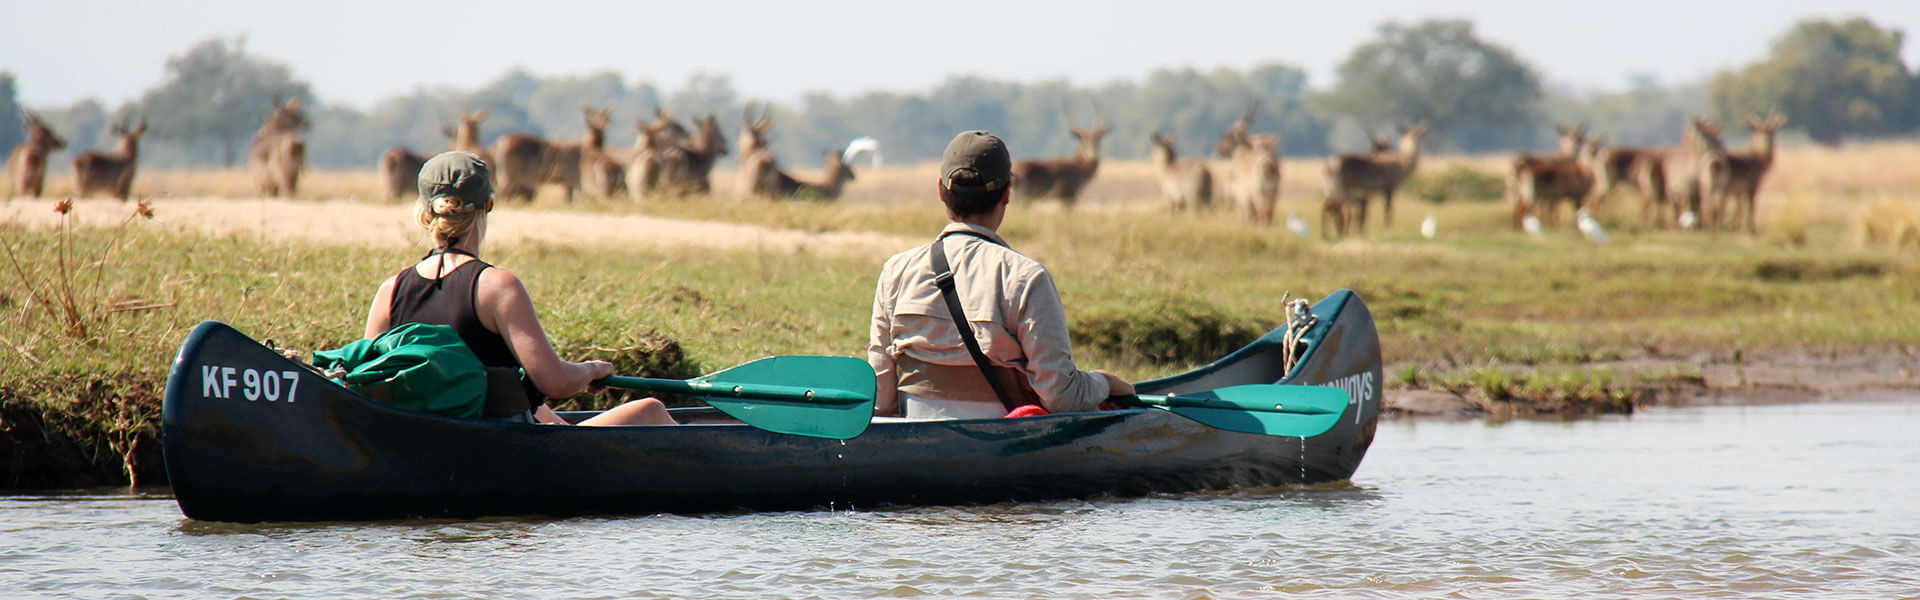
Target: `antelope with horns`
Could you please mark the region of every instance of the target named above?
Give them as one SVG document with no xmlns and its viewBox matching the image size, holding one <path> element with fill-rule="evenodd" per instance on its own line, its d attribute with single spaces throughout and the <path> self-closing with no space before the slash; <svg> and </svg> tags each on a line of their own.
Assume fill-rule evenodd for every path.
<svg viewBox="0 0 1920 600">
<path fill-rule="evenodd" d="M 613 107 L 611 102 L 603 109 L 596 110 L 591 106 L 583 103 L 582 108 L 585 118 L 586 136 L 580 147 L 580 182 L 582 191 L 588 196 L 608 198 L 623 194 L 628 190 L 625 179 L 627 163 L 610 155 L 604 145 L 606 129 L 610 126 Z"/>
<path fill-rule="evenodd" d="M 451 128 L 447 135 L 451 140 L 450 150 L 470 152 L 478 156 L 491 167 L 493 163 L 492 157 L 487 147 L 480 142 L 479 125 L 488 117 L 488 109 L 483 109 L 470 113 L 461 107 L 457 114 L 460 124 L 457 128 Z"/>
<path fill-rule="evenodd" d="M 552 142 L 533 135 L 515 133 L 499 137 L 489 150 L 496 161 L 493 169 L 497 197 L 508 200 L 517 199 L 531 202 L 541 184 L 557 184 L 561 186 L 564 200 L 571 201 L 575 191 L 581 187 L 582 142 Z M 589 106 L 582 106 L 590 122 L 595 111 Z"/>
<path fill-rule="evenodd" d="M 1093 179 L 1099 165 L 1099 146 L 1101 139 L 1110 127 L 1099 118 L 1097 110 L 1093 129 L 1082 129 L 1072 124 L 1071 114 L 1067 115 L 1069 131 L 1078 139 L 1078 148 L 1075 156 L 1041 160 L 1024 160 L 1016 162 L 1012 169 L 1015 192 L 1024 198 L 1058 197 L 1068 208 L 1072 207 L 1084 186 Z"/>
<path fill-rule="evenodd" d="M 1531 214 L 1549 224 L 1554 221 L 1557 203 L 1562 199 L 1571 201 L 1575 214 L 1579 214 L 1587 199 L 1597 187 L 1600 141 L 1586 139 L 1576 153 L 1573 161 L 1546 161 L 1524 169 L 1516 169 L 1511 191 L 1515 198 L 1514 221 L 1517 228 L 1521 228 L 1526 217 Z"/>
<path fill-rule="evenodd" d="M 840 148 L 824 152 L 826 164 L 822 178 L 817 180 L 805 180 L 797 179 L 777 169 L 773 170 L 774 188 L 778 192 L 771 197 L 777 199 L 795 198 L 804 199 L 836 200 L 840 195 L 846 182 L 855 180 L 854 173 L 845 161 L 845 148 Z"/>
<path fill-rule="evenodd" d="M 1730 215 L 1728 226 L 1738 229 L 1743 221 L 1747 234 L 1756 233 L 1755 206 L 1758 189 L 1773 161 L 1776 133 L 1786 122 L 1785 117 L 1776 114 L 1763 121 L 1748 117 L 1747 123 L 1754 133 L 1749 152 L 1730 153 L 1726 155 L 1727 166 L 1725 192 L 1715 208 L 1713 221 L 1717 224 Z"/>
<path fill-rule="evenodd" d="M 683 195 L 711 195 L 711 185 L 710 174 L 715 163 L 728 152 L 724 136 L 721 132 L 715 115 L 709 114 L 701 120 L 692 138 L 688 140 L 683 149 L 685 157 L 685 168 L 679 172 L 677 191 Z"/>
<path fill-rule="evenodd" d="M 1392 198 L 1399 185 L 1417 169 L 1422 137 L 1429 128 L 1424 122 L 1412 128 L 1402 127 L 1397 149 L 1391 153 L 1335 155 L 1326 164 L 1326 199 L 1323 204 L 1323 236 L 1328 229 L 1326 221 L 1331 220 L 1339 235 L 1344 235 L 1351 220 L 1357 231 L 1364 231 L 1369 197 L 1377 193 L 1383 197 L 1383 223 L 1390 226 Z"/>
<path fill-rule="evenodd" d="M 743 112 L 743 123 L 736 142 L 739 147 L 739 166 L 734 193 L 739 197 L 773 196 L 778 191 L 777 164 L 768 146 L 769 140 L 768 135 L 773 125 L 768 109 L 764 106 L 758 118 L 753 115 L 752 107 L 748 106 Z"/>
<path fill-rule="evenodd" d="M 627 170 L 628 191 L 632 199 L 639 201 L 650 195 L 663 194 L 678 195 L 677 182 L 686 179 L 685 171 L 689 168 L 686 150 L 686 130 L 673 120 L 669 111 L 656 107 L 653 123 L 638 121 L 639 134 L 629 159 Z"/>
<path fill-rule="evenodd" d="M 1554 155 L 1521 154 L 1515 157 L 1505 178 L 1505 194 L 1511 201 L 1514 207 L 1513 227 L 1517 230 L 1522 228 L 1525 216 L 1531 212 L 1533 204 L 1522 197 L 1522 180 L 1533 181 L 1545 180 L 1559 181 L 1556 175 L 1537 176 L 1550 171 L 1565 172 L 1577 168 L 1578 153 L 1583 150 L 1587 127 L 1583 124 L 1572 127 L 1561 125 L 1556 126 L 1560 134 L 1559 144 L 1560 152 Z"/>
<path fill-rule="evenodd" d="M 24 112 L 24 123 L 29 134 L 25 141 L 11 150 L 6 163 L 8 176 L 4 196 L 9 199 L 15 195 L 34 197 L 41 196 L 49 158 L 52 152 L 65 148 L 65 142 L 52 131 L 36 113 Z"/>
<path fill-rule="evenodd" d="M 124 124 L 114 125 L 111 130 L 119 139 L 112 153 L 85 152 L 74 158 L 75 196 L 84 197 L 103 191 L 124 202 L 130 198 L 138 157 L 138 141 L 146 130 L 146 123 L 143 117 L 136 126 L 129 127 Z"/>
<path fill-rule="evenodd" d="M 298 178 L 304 166 L 305 141 L 300 132 L 308 128 L 309 124 L 301 110 L 301 102 L 298 97 L 283 102 L 276 94 L 273 100 L 274 109 L 264 120 L 252 142 L 248 156 L 249 168 L 255 180 L 258 193 L 264 197 L 284 195 L 290 197 L 297 195 Z"/>
<path fill-rule="evenodd" d="M 1196 210 L 1211 209 L 1213 192 L 1213 174 L 1205 162 L 1177 159 L 1174 135 L 1155 132 L 1150 138 L 1152 145 L 1151 158 L 1158 171 L 1161 192 L 1174 212 L 1181 212 L 1191 207 Z"/>
<path fill-rule="evenodd" d="M 1244 207 L 1251 218 L 1263 224 L 1271 224 L 1277 204 L 1280 179 L 1279 134 L 1253 135 L 1250 129 L 1259 106 L 1257 99 L 1249 107 L 1238 121 L 1223 133 L 1215 149 L 1217 160 L 1213 167 L 1222 200 L 1221 205 L 1229 207 Z"/>
</svg>

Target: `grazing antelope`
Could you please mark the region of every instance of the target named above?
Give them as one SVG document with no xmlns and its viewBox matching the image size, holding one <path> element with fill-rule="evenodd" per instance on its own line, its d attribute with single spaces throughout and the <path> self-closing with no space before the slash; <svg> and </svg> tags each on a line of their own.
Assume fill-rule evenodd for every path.
<svg viewBox="0 0 1920 600">
<path fill-rule="evenodd" d="M 1710 121 L 1695 116 L 1683 131 L 1681 144 L 1663 153 L 1661 157 L 1661 170 L 1664 176 L 1664 184 L 1659 192 L 1665 204 L 1671 208 L 1676 221 L 1686 228 L 1689 218 L 1697 219 L 1705 202 L 1716 200 L 1724 194 L 1727 183 L 1727 154 L 1721 142 L 1718 127 Z"/>
<path fill-rule="evenodd" d="M 748 106 L 743 112 L 743 122 L 737 141 L 740 153 L 739 158 L 740 165 L 734 190 L 736 195 L 741 197 L 770 196 L 775 192 L 777 166 L 769 147 L 768 132 L 773 128 L 768 109 L 764 106 L 758 119 L 752 115 L 752 107 Z"/>
<path fill-rule="evenodd" d="M 1396 152 L 1376 154 L 1341 154 L 1330 158 L 1326 165 L 1326 199 L 1323 203 L 1323 236 L 1327 231 L 1326 221 L 1331 220 L 1340 235 L 1345 235 L 1349 221 L 1353 221 L 1357 231 L 1364 231 L 1369 197 L 1377 193 L 1383 197 L 1383 226 L 1390 225 L 1392 197 L 1397 188 L 1417 168 L 1421 139 L 1429 126 L 1423 122 L 1412 128 L 1401 127 L 1401 133 Z"/>
<path fill-rule="evenodd" d="M 1747 233 L 1751 234 L 1756 232 L 1755 207 L 1758 189 L 1773 160 L 1776 133 L 1785 123 L 1785 117 L 1776 114 L 1764 121 L 1748 118 L 1747 123 L 1754 133 L 1749 152 L 1728 153 L 1725 192 L 1715 209 L 1713 221 L 1717 224 L 1732 211 L 1730 226 L 1737 228 L 1743 219 Z"/>
<path fill-rule="evenodd" d="M 1532 203 L 1523 197 L 1522 190 L 1523 181 L 1542 179 L 1530 176 L 1552 171 L 1564 171 L 1577 168 L 1577 155 L 1584 147 L 1586 127 L 1583 123 L 1574 127 L 1555 125 L 1560 134 L 1559 154 L 1549 155 L 1521 154 L 1516 156 L 1505 178 L 1507 197 L 1512 201 L 1514 208 L 1514 228 L 1519 229 L 1523 228 L 1524 217 L 1532 212 Z M 1558 179 L 1550 175 L 1546 179 Z"/>
<path fill-rule="evenodd" d="M 273 98 L 274 109 L 264 120 L 252 142 L 249 152 L 249 167 L 255 179 L 258 192 L 261 196 L 296 196 L 298 179 L 304 164 L 305 141 L 299 132 L 308 128 L 309 124 L 301 110 L 301 101 L 297 97 L 282 103 L 278 95 Z"/>
<path fill-rule="evenodd" d="M 596 110 L 590 105 L 583 104 L 582 108 L 585 115 L 586 136 L 580 148 L 580 165 L 581 189 L 585 194 L 595 197 L 613 197 L 626 192 L 625 176 L 628 164 L 609 155 L 604 145 L 605 131 L 610 124 L 613 106 L 610 102 L 604 109 Z"/>
<path fill-rule="evenodd" d="M 515 133 L 503 136 L 495 141 L 490 151 L 497 162 L 494 172 L 497 196 L 503 199 L 521 199 L 531 202 L 540 184 L 557 184 L 563 187 L 563 200 L 571 201 L 576 190 L 581 188 L 582 142 L 552 142 L 535 136 Z M 595 110 L 590 106 L 582 106 L 589 121 L 593 121 Z M 610 105 L 604 119 L 610 119 Z"/>
<path fill-rule="evenodd" d="M 1515 197 L 1514 221 L 1516 229 L 1520 229 L 1527 216 L 1546 215 L 1541 221 L 1550 224 L 1555 221 L 1556 205 L 1561 200 L 1569 200 L 1573 205 L 1575 215 L 1585 215 L 1585 201 L 1594 191 L 1598 177 L 1597 170 L 1601 143 L 1597 140 L 1585 140 L 1577 151 L 1572 162 L 1558 161 L 1543 162 L 1524 169 L 1516 169 L 1512 192 Z"/>
<path fill-rule="evenodd" d="M 845 148 L 825 151 L 826 167 L 820 180 L 799 180 L 777 169 L 773 171 L 776 194 L 771 197 L 776 199 L 793 198 L 832 200 L 838 199 L 846 182 L 855 179 L 854 173 L 845 161 Z"/>
<path fill-rule="evenodd" d="M 138 159 L 138 141 L 147 128 L 143 117 L 137 125 L 130 128 L 124 124 L 114 125 L 111 130 L 119 139 L 112 153 L 84 152 L 74 159 L 75 196 L 86 197 L 101 191 L 108 192 L 115 198 L 125 201 L 129 199 Z"/>
<path fill-rule="evenodd" d="M 1150 138 L 1152 145 L 1150 152 L 1152 160 L 1158 170 L 1161 191 L 1174 212 L 1182 212 L 1190 206 L 1196 210 L 1211 209 L 1213 188 L 1213 174 L 1204 162 L 1177 159 L 1174 135 L 1155 132 Z"/>
<path fill-rule="evenodd" d="M 1078 148 L 1075 156 L 1041 160 L 1024 160 L 1016 162 L 1012 169 L 1015 192 L 1024 198 L 1058 197 L 1069 209 L 1075 203 L 1080 192 L 1094 176 L 1099 166 L 1099 146 L 1101 139 L 1110 127 L 1096 115 L 1094 127 L 1088 131 L 1071 124 L 1071 115 L 1068 115 L 1070 133 L 1078 139 Z"/>
<path fill-rule="evenodd" d="M 416 154 L 403 147 L 393 147 L 382 154 L 377 165 L 379 179 L 385 184 L 388 201 L 394 201 L 417 193 L 417 184 L 419 173 L 429 157 Z"/>
<path fill-rule="evenodd" d="M 49 157 L 53 151 L 65 148 L 65 144 L 39 116 L 32 112 L 24 112 L 24 120 L 29 134 L 24 142 L 12 149 L 6 163 L 8 175 L 5 194 L 8 199 L 16 195 L 35 197 L 41 196 Z"/>
<path fill-rule="evenodd" d="M 688 163 L 685 147 L 686 132 L 664 109 L 656 108 L 654 122 L 648 123 L 643 120 L 638 122 L 639 134 L 629 160 L 626 175 L 630 197 L 637 201 L 654 194 L 677 194 L 675 183 L 684 179 Z"/>
</svg>

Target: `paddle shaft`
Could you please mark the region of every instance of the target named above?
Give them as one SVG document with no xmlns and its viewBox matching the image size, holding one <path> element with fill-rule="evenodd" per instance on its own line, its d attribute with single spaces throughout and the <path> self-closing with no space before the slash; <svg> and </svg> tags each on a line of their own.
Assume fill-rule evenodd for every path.
<svg viewBox="0 0 1920 600">
<path fill-rule="evenodd" d="M 739 383 L 720 381 L 693 381 L 613 375 L 593 382 L 593 385 L 634 390 L 674 393 L 702 397 L 742 398 L 828 404 L 854 404 L 871 401 L 871 396 L 863 396 L 852 391 L 830 388 L 810 388 L 799 386 L 757 383 Z"/>
</svg>

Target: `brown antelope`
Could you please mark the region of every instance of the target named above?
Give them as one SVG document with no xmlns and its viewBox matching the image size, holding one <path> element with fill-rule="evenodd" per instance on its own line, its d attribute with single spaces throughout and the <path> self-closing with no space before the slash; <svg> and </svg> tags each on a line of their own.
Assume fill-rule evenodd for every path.
<svg viewBox="0 0 1920 600">
<path fill-rule="evenodd" d="M 585 116 L 586 136 L 580 148 L 580 181 L 582 191 L 590 197 L 613 197 L 626 192 L 625 176 L 627 164 L 609 155 L 604 145 L 605 131 L 610 124 L 613 106 L 610 102 L 604 109 L 596 110 L 590 105 L 581 105 Z"/>
<path fill-rule="evenodd" d="M 1560 134 L 1559 145 L 1560 153 L 1552 155 L 1520 154 L 1515 157 L 1505 178 L 1506 195 L 1512 202 L 1514 209 L 1514 226 L 1516 230 L 1522 228 L 1524 217 L 1532 212 L 1532 203 L 1523 199 L 1522 188 L 1524 180 L 1549 180 L 1556 181 L 1560 178 L 1553 175 L 1539 176 L 1550 171 L 1567 172 L 1578 169 L 1578 154 L 1584 147 L 1586 128 L 1584 124 L 1571 127 L 1555 125 Z M 1523 185 L 1533 186 L 1532 182 Z"/>
<path fill-rule="evenodd" d="M 480 142 L 479 125 L 488 117 L 488 109 L 482 109 L 476 112 L 469 113 L 462 107 L 457 114 L 460 121 L 459 127 L 448 132 L 451 143 L 449 150 L 463 151 L 472 153 L 480 157 L 483 162 L 493 166 L 491 154 L 486 146 Z"/>
<path fill-rule="evenodd" d="M 676 178 L 679 183 L 676 187 L 682 195 L 710 195 L 711 191 L 710 173 L 717 160 L 728 153 L 725 139 L 713 114 L 709 114 L 701 120 L 693 137 L 688 140 L 683 148 L 685 159 L 685 169 L 681 170 Z"/>
<path fill-rule="evenodd" d="M 854 173 L 844 160 L 844 148 L 827 151 L 823 154 L 827 164 L 820 180 L 803 180 L 797 179 L 782 171 L 774 170 L 774 189 L 777 193 L 770 196 L 776 199 L 796 198 L 830 200 L 838 199 L 846 182 L 855 179 Z"/>
<path fill-rule="evenodd" d="M 28 138 L 10 151 L 6 164 L 8 174 L 5 195 L 9 199 L 15 195 L 31 197 L 41 197 L 45 175 L 51 153 L 64 148 L 65 144 L 37 114 L 29 111 L 24 113 L 24 119 L 28 132 Z"/>
<path fill-rule="evenodd" d="M 686 130 L 672 119 L 668 111 L 656 107 L 654 122 L 638 121 L 639 133 L 627 167 L 628 192 L 631 198 L 637 201 L 654 194 L 677 195 L 676 182 L 684 180 L 688 162 L 685 148 Z"/>
<path fill-rule="evenodd" d="M 1399 185 L 1417 169 L 1421 139 L 1429 126 L 1423 122 L 1412 128 L 1401 127 L 1402 134 L 1394 153 L 1352 155 L 1342 154 L 1330 158 L 1326 165 L 1326 199 L 1323 204 L 1323 236 L 1327 228 L 1325 223 L 1330 219 L 1340 235 L 1345 235 L 1350 220 L 1360 231 L 1364 231 L 1369 197 L 1377 193 L 1383 197 L 1383 223 L 1390 226 L 1392 198 Z"/>
<path fill-rule="evenodd" d="M 112 153 L 84 152 L 74 159 L 75 196 L 86 197 L 102 190 L 123 201 L 129 199 L 138 159 L 138 141 L 147 128 L 143 117 L 138 124 L 130 128 L 123 124 L 113 126 L 111 131 L 120 138 Z"/>
<path fill-rule="evenodd" d="M 1752 234 L 1757 230 L 1754 211 L 1758 189 L 1773 160 L 1776 133 L 1785 123 L 1785 117 L 1776 114 L 1764 121 L 1748 118 L 1747 123 L 1754 133 L 1749 152 L 1728 153 L 1726 157 L 1727 164 L 1725 193 L 1715 207 L 1713 221 L 1717 224 L 1732 211 L 1730 226 L 1738 228 L 1743 219 L 1747 233 Z"/>
<path fill-rule="evenodd" d="M 1212 207 L 1213 179 L 1212 172 L 1204 162 L 1178 159 L 1175 150 L 1175 140 L 1173 134 L 1162 134 L 1157 132 L 1150 137 L 1152 145 L 1150 152 L 1152 160 L 1158 170 L 1161 191 L 1174 212 L 1182 212 L 1190 206 L 1196 210 L 1205 210 Z"/>
<path fill-rule="evenodd" d="M 1664 184 L 1659 192 L 1665 204 L 1671 207 L 1676 221 L 1683 227 L 1692 226 L 1689 221 L 1698 219 L 1704 203 L 1710 204 L 1724 194 L 1727 183 L 1727 154 L 1721 142 L 1718 126 L 1704 118 L 1694 117 L 1683 131 L 1681 144 L 1663 153 L 1661 157 L 1661 170 L 1664 176 Z"/>
<path fill-rule="evenodd" d="M 767 108 L 763 107 L 759 117 L 753 116 L 752 107 L 748 106 L 743 112 L 743 122 L 736 141 L 739 148 L 739 171 L 736 177 L 735 194 L 742 197 L 773 196 L 776 179 L 773 174 L 777 171 L 777 165 L 769 147 L 768 135 L 773 125 Z"/>
<path fill-rule="evenodd" d="M 1272 223 L 1277 205 L 1280 177 L 1279 134 L 1254 134 L 1247 137 L 1245 144 L 1234 152 L 1231 166 L 1236 172 L 1233 185 L 1226 190 L 1227 200 L 1224 204 L 1234 207 L 1243 207 L 1250 218 L 1263 225 Z"/>
<path fill-rule="evenodd" d="M 282 103 L 277 95 L 273 99 L 274 110 L 267 116 L 252 142 L 249 152 L 249 167 L 255 179 L 258 192 L 263 196 L 296 196 L 299 175 L 304 165 L 305 142 L 300 132 L 310 126 L 301 110 L 301 101 L 297 97 Z"/>
<path fill-rule="evenodd" d="M 496 162 L 494 171 L 496 194 L 503 199 L 520 199 L 531 202 L 541 184 L 559 184 L 563 190 L 563 199 L 570 202 L 575 191 L 581 187 L 582 142 L 553 142 L 532 135 L 515 133 L 503 136 L 495 141 L 490 151 Z M 582 105 L 589 122 L 594 119 L 595 109 Z"/>
<path fill-rule="evenodd" d="M 1560 200 L 1569 200 L 1573 205 L 1575 214 L 1579 214 L 1588 198 L 1596 188 L 1601 143 L 1597 140 L 1585 140 L 1577 151 L 1572 162 L 1546 161 L 1524 169 L 1516 169 L 1512 192 L 1515 197 L 1514 222 L 1518 230 L 1527 216 L 1546 216 L 1540 220 L 1549 224 L 1555 220 L 1556 206 Z"/>
<path fill-rule="evenodd" d="M 1666 150 L 1653 148 L 1620 147 L 1604 149 L 1599 159 L 1599 189 L 1595 192 L 1596 200 L 1609 196 L 1613 191 L 1622 187 L 1634 187 L 1642 197 L 1642 219 L 1649 221 L 1663 221 L 1655 218 L 1659 206 L 1664 204 L 1665 175 L 1663 158 Z"/>
<path fill-rule="evenodd" d="M 396 146 L 386 151 L 380 156 L 377 168 L 379 178 L 385 185 L 388 200 L 392 201 L 407 197 L 416 193 L 419 172 L 430 157 L 415 154 L 406 148 Z"/>
<path fill-rule="evenodd" d="M 1069 209 L 1075 203 L 1080 192 L 1096 173 L 1099 165 L 1099 146 L 1101 139 L 1110 127 L 1096 115 L 1094 127 L 1088 131 L 1071 124 L 1072 116 L 1068 114 L 1069 130 L 1078 141 L 1078 149 L 1074 156 L 1040 160 L 1024 160 L 1016 162 L 1012 169 L 1015 194 L 1025 198 L 1053 197 L 1060 199 Z"/>
</svg>

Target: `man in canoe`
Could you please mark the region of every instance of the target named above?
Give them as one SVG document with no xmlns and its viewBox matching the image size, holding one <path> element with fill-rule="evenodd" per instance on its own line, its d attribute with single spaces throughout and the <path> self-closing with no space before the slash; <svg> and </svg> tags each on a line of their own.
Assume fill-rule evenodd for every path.
<svg viewBox="0 0 1920 600">
<path fill-rule="evenodd" d="M 1108 397 L 1134 394 L 1132 384 L 1104 370 L 1081 371 L 1073 360 L 1064 309 L 1054 282 L 1044 265 L 1014 250 L 997 233 L 1008 211 L 1012 179 L 1010 155 L 1002 139 L 983 131 L 961 132 L 946 148 L 936 188 L 950 221 L 932 244 L 907 250 L 888 259 L 878 280 L 873 307 L 868 359 L 878 375 L 875 414 L 920 419 L 979 418 L 1096 410 Z M 965 331 L 955 325 L 957 320 L 970 324 Z"/>
<path fill-rule="evenodd" d="M 527 377 L 524 387 L 532 410 L 518 420 L 560 425 L 569 424 L 548 406 L 544 399 L 572 396 L 590 388 L 588 383 L 611 375 L 614 367 L 606 361 L 569 362 L 558 357 L 537 316 L 529 293 L 514 273 L 485 263 L 478 256 L 486 235 L 494 198 L 488 166 L 475 154 L 451 150 L 434 157 L 423 166 L 418 177 L 419 200 L 415 208 L 416 221 L 431 234 L 435 249 L 417 262 L 382 282 L 369 308 L 364 336 L 371 339 L 398 325 L 415 322 L 451 326 L 486 367 L 524 369 Z M 583 425 L 634 425 L 675 423 L 659 400 L 648 398 L 623 404 L 579 423 Z"/>
</svg>

